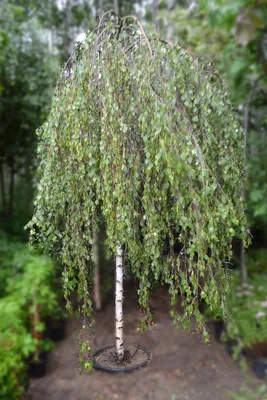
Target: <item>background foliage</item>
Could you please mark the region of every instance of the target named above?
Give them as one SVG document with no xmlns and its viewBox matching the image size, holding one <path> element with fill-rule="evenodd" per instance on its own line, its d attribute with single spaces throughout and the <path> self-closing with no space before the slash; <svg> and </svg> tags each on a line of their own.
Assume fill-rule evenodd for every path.
<svg viewBox="0 0 267 400">
<path fill-rule="evenodd" d="M 228 89 L 247 134 L 247 153 L 248 181 L 247 186 L 248 216 L 250 220 L 250 226 L 256 230 L 261 229 L 262 234 L 261 241 L 265 243 L 266 227 L 266 164 L 267 157 L 266 128 L 266 97 L 267 83 L 266 79 L 267 59 L 267 43 L 266 39 L 267 19 L 266 1 L 249 1 L 243 0 L 230 2 L 217 0 L 211 1 L 204 0 L 192 7 L 188 6 L 184 7 L 178 5 L 170 10 L 163 4 L 158 18 L 163 31 L 167 35 L 176 37 L 183 46 L 191 48 L 195 53 L 204 58 L 211 61 L 222 74 L 226 78 Z"/>
<path fill-rule="evenodd" d="M 265 275 L 267 263 L 266 251 L 267 193 L 266 93 L 267 43 L 267 9 L 265 0 L 201 0 L 197 1 L 183 0 L 152 1 L 72 0 L 61 1 L 51 0 L 1 0 L 0 5 L 0 220 L 1 227 L 0 272 L 0 314 L 5 313 L 6 326 L 1 326 L 1 340 L 5 337 L 7 326 L 13 332 L 10 346 L 1 348 L 0 388 L 4 388 L 6 399 L 19 397 L 22 389 L 27 367 L 25 355 L 20 352 L 24 345 L 27 354 L 33 351 L 35 345 L 25 312 L 18 301 L 19 293 L 16 283 L 30 268 L 27 260 L 33 260 L 35 279 L 43 279 L 47 270 L 46 263 L 54 270 L 50 261 L 30 252 L 24 242 L 29 238 L 23 227 L 30 218 L 33 210 L 33 199 L 36 189 L 36 147 L 37 143 L 35 131 L 45 120 L 49 112 L 59 67 L 65 63 L 73 50 L 75 41 L 84 37 L 84 31 L 95 26 L 99 12 L 118 7 L 119 15 L 136 14 L 149 31 L 153 24 L 160 35 L 180 44 L 212 64 L 225 79 L 237 117 L 247 133 L 247 176 L 246 194 L 247 214 L 253 238 L 252 245 L 255 250 L 249 252 L 247 259 L 249 279 L 254 280 L 254 273 Z M 54 294 L 58 289 L 50 277 L 44 285 L 51 294 L 52 304 L 55 300 Z M 238 280 L 234 282 L 230 309 L 235 308 L 235 300 L 242 309 L 235 287 L 239 285 Z M 247 307 L 254 312 L 246 314 L 247 321 L 251 320 L 254 325 L 255 315 L 253 307 Z M 170 249 L 169 238 L 164 243 L 165 253 Z M 152 165 L 155 160 L 153 150 L 149 155 Z M 153 247 L 157 237 L 152 236 L 149 240 Z M 164 179 L 171 174 L 164 169 Z M 147 206 L 152 209 L 155 205 L 147 201 Z M 151 168 L 160 168 L 160 161 Z M 233 265 L 238 266 L 238 254 Z M 250 305 L 251 300 L 248 296 L 246 304 Z M 26 289 L 29 282 L 23 279 Z M 155 129 L 161 122 L 156 120 Z M 20 254 L 15 263 L 15 254 Z M 116 124 L 120 125 L 123 121 L 117 120 Z M 111 216 L 113 210 L 106 210 Z M 267 294 L 265 282 L 263 291 Z M 255 327 L 254 335 L 259 337 Z M 9 374 L 14 369 L 15 375 Z"/>
</svg>

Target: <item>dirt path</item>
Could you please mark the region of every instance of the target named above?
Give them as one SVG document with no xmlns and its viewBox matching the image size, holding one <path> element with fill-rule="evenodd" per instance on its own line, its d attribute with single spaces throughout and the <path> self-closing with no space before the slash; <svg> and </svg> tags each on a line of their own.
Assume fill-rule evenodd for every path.
<svg viewBox="0 0 267 400">
<path fill-rule="evenodd" d="M 77 340 L 79 329 L 79 321 L 73 319 L 68 322 L 66 339 L 58 343 L 56 349 L 50 353 L 49 358 L 47 375 L 43 378 L 36 380 L 32 380 L 29 391 L 31 400 L 175 400 L 227 400 L 227 391 L 238 391 L 244 380 L 238 365 L 226 353 L 225 346 L 214 341 L 207 345 L 203 343 L 200 336 L 174 327 L 168 313 L 168 298 L 164 290 L 159 290 L 153 295 L 151 304 L 155 310 L 155 320 L 156 324 L 153 329 L 142 334 L 136 331 L 138 316 L 138 307 L 136 297 L 131 294 L 125 305 L 125 342 L 132 343 L 138 343 L 149 348 L 153 355 L 152 362 L 144 369 L 125 374 L 111 374 L 100 371 L 80 375 L 77 370 L 78 357 L 77 352 Z M 103 312 L 97 315 L 95 331 L 95 348 L 114 343 L 113 303 L 109 305 Z M 260 383 L 257 379 L 252 377 L 253 383 Z"/>
</svg>

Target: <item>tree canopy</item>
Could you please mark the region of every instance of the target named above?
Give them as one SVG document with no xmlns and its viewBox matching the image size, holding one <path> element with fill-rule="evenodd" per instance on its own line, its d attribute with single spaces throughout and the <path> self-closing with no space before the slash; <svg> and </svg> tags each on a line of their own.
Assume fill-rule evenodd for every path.
<svg viewBox="0 0 267 400">
<path fill-rule="evenodd" d="M 227 286 L 227 263 L 231 257 L 231 244 L 234 237 L 247 239 L 243 197 L 244 159 L 243 134 L 222 81 L 216 71 L 179 46 L 160 39 L 153 35 L 147 36 L 136 19 L 119 19 L 109 14 L 102 17 L 96 31 L 90 32 L 82 45 L 78 46 L 61 72 L 49 117 L 39 131 L 39 180 L 34 215 L 29 225 L 32 239 L 47 251 L 58 256 L 64 264 L 63 280 L 66 296 L 76 287 L 83 301 L 81 310 L 90 316 L 91 309 L 89 286 L 93 265 L 91 252 L 94 230 L 98 229 L 100 219 L 104 219 L 109 247 L 114 252 L 118 242 L 124 247 L 128 266 L 139 280 L 139 301 L 146 308 L 150 287 L 156 281 L 168 284 L 173 306 L 180 292 L 185 310 L 184 318 L 194 314 L 201 321 L 197 306 L 201 297 L 213 308 L 222 307 Z"/>
<path fill-rule="evenodd" d="M 260 230 L 261 242 L 266 242 L 267 205 L 266 201 L 267 179 L 266 169 L 267 151 L 266 119 L 267 55 L 266 31 L 267 27 L 267 12 L 266 1 L 248 0 L 225 1 L 217 0 L 208 1 L 202 0 L 195 3 L 195 7 L 189 7 L 189 1 L 185 8 L 179 0 L 174 8 L 168 11 L 167 5 L 163 7 L 158 16 L 160 26 L 169 39 L 175 36 L 181 45 L 192 50 L 196 54 L 212 62 L 226 80 L 228 90 L 234 105 L 238 110 L 240 120 L 244 126 L 247 137 L 247 173 L 248 177 L 246 186 L 247 194 L 247 214 L 250 226 L 254 232 Z"/>
</svg>

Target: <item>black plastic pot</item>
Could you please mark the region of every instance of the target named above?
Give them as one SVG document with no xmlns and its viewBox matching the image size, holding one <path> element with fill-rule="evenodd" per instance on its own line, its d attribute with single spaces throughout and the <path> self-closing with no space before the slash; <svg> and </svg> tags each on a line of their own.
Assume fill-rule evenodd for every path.
<svg viewBox="0 0 267 400">
<path fill-rule="evenodd" d="M 238 342 L 234 340 L 228 339 L 230 340 L 227 340 L 226 344 L 227 352 L 229 355 L 229 356 L 233 357 L 235 350 L 235 348 L 238 344 Z"/>
<path fill-rule="evenodd" d="M 50 339 L 55 342 L 63 340 L 65 335 L 66 321 L 64 320 L 59 320 L 53 322 L 50 327 L 49 332 Z"/>
<path fill-rule="evenodd" d="M 259 359 L 255 360 L 253 367 L 255 374 L 259 379 L 263 379 L 267 377 L 267 359 Z"/>
<path fill-rule="evenodd" d="M 24 382 L 23 389 L 24 389 L 23 392 L 23 399 L 27 400 L 26 399 L 28 398 L 28 392 L 30 385 L 30 380 L 28 375 L 27 375 Z"/>
<path fill-rule="evenodd" d="M 219 320 L 215 320 L 214 323 L 214 332 L 215 338 L 218 342 L 222 342 L 221 340 L 221 336 L 224 331 L 225 325 L 223 321 Z"/>
<path fill-rule="evenodd" d="M 47 360 L 47 355 L 46 353 L 42 353 L 39 357 L 39 360 L 31 360 L 29 364 L 29 368 L 28 371 L 29 377 L 34 379 L 36 378 L 40 378 L 44 376 L 45 376 L 46 372 Z"/>
<path fill-rule="evenodd" d="M 204 315 L 205 315 L 205 313 L 208 307 L 206 303 L 202 301 L 200 301 L 198 305 L 198 309 L 201 314 Z"/>
<path fill-rule="evenodd" d="M 139 345 L 137 347 L 138 352 L 140 350 L 144 352 L 146 355 L 146 360 L 136 365 L 130 366 L 107 367 L 104 366 L 99 363 L 96 359 L 101 353 L 108 349 L 111 349 L 116 347 L 114 346 L 107 346 L 97 350 L 93 355 L 93 366 L 95 369 L 99 369 L 108 372 L 115 373 L 130 372 L 145 367 L 151 359 L 151 352 L 144 347 Z"/>
</svg>

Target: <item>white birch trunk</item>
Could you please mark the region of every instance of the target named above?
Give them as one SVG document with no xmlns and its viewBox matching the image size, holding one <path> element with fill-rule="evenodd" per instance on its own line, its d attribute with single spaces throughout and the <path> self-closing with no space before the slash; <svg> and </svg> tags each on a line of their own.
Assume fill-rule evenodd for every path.
<svg viewBox="0 0 267 400">
<path fill-rule="evenodd" d="M 113 0 L 114 11 L 117 16 L 119 16 L 119 5 L 118 0 Z"/>
<path fill-rule="evenodd" d="M 123 330 L 123 252 L 120 243 L 116 248 L 116 280 L 115 303 L 115 307 L 116 329 L 116 349 L 118 360 L 121 361 L 124 359 L 124 353 Z"/>
<path fill-rule="evenodd" d="M 155 27 L 157 32 L 158 28 L 157 24 L 158 8 L 158 0 L 153 0 L 152 15 L 153 24 Z"/>
<path fill-rule="evenodd" d="M 100 271 L 99 258 L 99 254 L 98 237 L 96 232 L 94 230 L 93 237 L 93 249 L 94 267 L 93 288 L 93 297 L 96 311 L 100 311 L 102 308 L 101 296 L 100 283 Z"/>
</svg>

